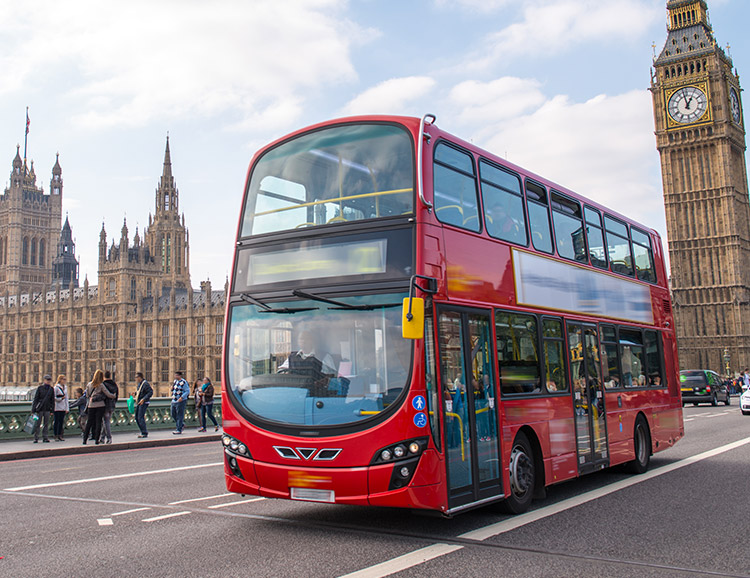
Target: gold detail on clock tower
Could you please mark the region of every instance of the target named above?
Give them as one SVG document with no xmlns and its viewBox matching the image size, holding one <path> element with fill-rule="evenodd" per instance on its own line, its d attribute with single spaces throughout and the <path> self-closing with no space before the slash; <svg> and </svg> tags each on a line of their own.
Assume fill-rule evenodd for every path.
<svg viewBox="0 0 750 578">
<path fill-rule="evenodd" d="M 707 368 L 725 374 L 725 348 L 733 370 L 750 365 L 750 209 L 745 158 L 746 148 L 739 79 L 730 57 L 717 45 L 709 20 L 707 0 L 667 0 L 667 39 L 661 52 L 654 59 L 651 84 L 657 144 L 660 153 L 671 271 L 671 284 L 681 369 Z"/>
</svg>

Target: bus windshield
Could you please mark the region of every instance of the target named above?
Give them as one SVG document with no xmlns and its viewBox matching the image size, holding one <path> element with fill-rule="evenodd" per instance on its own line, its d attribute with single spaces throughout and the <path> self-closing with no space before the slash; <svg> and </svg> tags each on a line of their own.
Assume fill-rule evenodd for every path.
<svg viewBox="0 0 750 578">
<path fill-rule="evenodd" d="M 353 124 L 333 127 L 303 135 L 271 149 L 260 158 L 252 170 L 241 232 L 242 237 L 285 230 L 400 215 L 413 213 L 414 199 L 414 157 L 410 136 L 403 128 L 384 124 Z"/>
<path fill-rule="evenodd" d="M 345 307 L 314 300 L 298 300 L 280 303 L 239 305 L 231 308 L 229 334 L 226 350 L 229 386 L 241 405 L 260 418 L 286 425 L 312 426 L 339 425 L 360 421 L 378 414 L 397 400 L 408 383 L 411 364 L 411 343 L 401 336 L 401 303 L 406 293 L 338 299 Z"/>
</svg>

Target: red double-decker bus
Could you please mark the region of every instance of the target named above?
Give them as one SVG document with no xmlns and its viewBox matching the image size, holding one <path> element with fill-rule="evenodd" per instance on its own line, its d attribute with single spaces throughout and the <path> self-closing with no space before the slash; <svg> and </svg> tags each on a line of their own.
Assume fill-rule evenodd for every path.
<svg viewBox="0 0 750 578">
<path fill-rule="evenodd" d="M 260 149 L 250 164 L 237 237 L 225 332 L 223 425 L 227 489 L 233 492 L 294 500 L 430 509 L 448 514 L 498 501 L 510 512 L 523 512 L 547 486 L 613 465 L 626 464 L 636 473 L 646 471 L 652 453 L 672 446 L 684 434 L 674 328 L 662 247 L 658 234 L 592 201 L 440 130 L 431 114 L 422 119 L 390 116 L 355 117 L 325 122 L 296 132 Z"/>
</svg>

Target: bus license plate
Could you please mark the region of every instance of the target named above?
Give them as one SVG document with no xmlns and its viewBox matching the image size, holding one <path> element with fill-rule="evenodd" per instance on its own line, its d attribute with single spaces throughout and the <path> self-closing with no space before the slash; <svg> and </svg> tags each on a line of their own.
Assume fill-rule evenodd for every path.
<svg viewBox="0 0 750 578">
<path fill-rule="evenodd" d="M 296 500 L 335 503 L 335 493 L 331 490 L 327 490 L 308 488 L 291 487 L 291 499 Z"/>
</svg>

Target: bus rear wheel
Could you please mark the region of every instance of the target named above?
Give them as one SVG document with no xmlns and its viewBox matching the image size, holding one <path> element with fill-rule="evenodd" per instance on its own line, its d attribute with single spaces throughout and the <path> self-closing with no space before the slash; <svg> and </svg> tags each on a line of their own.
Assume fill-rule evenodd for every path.
<svg viewBox="0 0 750 578">
<path fill-rule="evenodd" d="M 511 514 L 520 514 L 528 510 L 533 498 L 536 480 L 535 461 L 534 451 L 527 437 L 523 432 L 519 432 L 514 441 L 509 464 L 510 488 L 508 496 L 501 506 L 504 511 Z"/>
<path fill-rule="evenodd" d="M 637 474 L 642 474 L 647 470 L 650 462 L 651 448 L 651 440 L 648 426 L 643 416 L 639 416 L 635 422 L 634 433 L 634 441 L 635 459 L 627 464 L 627 470 L 632 473 Z"/>
</svg>

